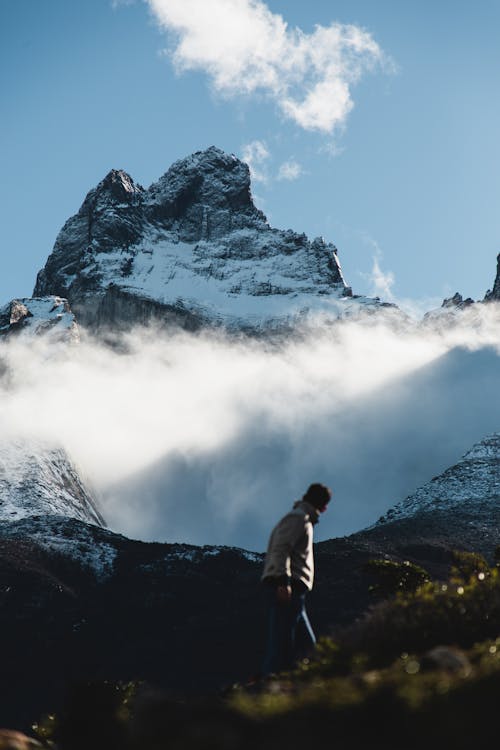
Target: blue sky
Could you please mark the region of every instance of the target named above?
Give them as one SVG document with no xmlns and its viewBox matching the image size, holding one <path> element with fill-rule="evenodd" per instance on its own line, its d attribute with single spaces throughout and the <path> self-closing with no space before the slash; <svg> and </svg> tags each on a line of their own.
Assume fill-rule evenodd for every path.
<svg viewBox="0 0 500 750">
<path fill-rule="evenodd" d="M 300 28 L 307 43 L 317 24 L 329 29 L 332 23 L 356 25 L 365 42 L 358 59 L 360 70 L 371 62 L 373 69 L 361 71 L 357 83 L 347 80 L 353 109 L 330 124 L 326 109 L 308 120 L 303 99 L 322 74 L 308 69 L 287 71 L 285 62 L 272 62 L 270 71 L 280 79 L 265 87 L 262 76 L 252 90 L 248 65 L 230 85 L 221 84 L 220 77 L 231 71 L 235 57 L 224 58 L 224 42 L 241 32 L 236 26 L 209 28 L 181 9 L 200 0 L 157 0 L 113 3 L 109 0 L 25 0 L 0 1 L 0 130 L 2 178 L 0 189 L 1 248 L 0 303 L 31 294 L 37 270 L 42 267 L 65 220 L 78 209 L 86 193 L 112 168 L 123 168 L 145 187 L 160 176 L 174 160 L 212 144 L 239 155 L 252 153 L 260 180 L 253 183 L 256 199 L 274 225 L 323 236 L 337 245 L 345 275 L 355 292 L 391 294 L 398 300 L 414 299 L 428 307 L 457 290 L 478 299 L 493 285 L 496 255 L 500 249 L 500 95 L 500 7 L 496 0 L 462 1 L 338 0 L 269 0 L 265 3 L 235 0 L 237 6 L 258 10 L 271 32 L 279 14 L 288 25 L 290 54 L 295 51 L 293 29 Z M 293 118 L 284 107 L 291 75 L 304 75 L 295 81 L 295 102 L 301 105 Z M 195 35 L 196 51 L 178 53 L 176 59 L 192 70 L 175 71 L 171 53 Z M 260 43 L 250 24 L 244 33 L 246 46 Z M 310 43 L 329 60 L 335 51 L 332 43 L 320 50 L 314 40 Z M 204 0 L 203 8 L 219 6 L 231 0 Z M 367 38 L 377 45 L 378 57 L 368 49 Z M 376 280 L 372 271 L 375 257 L 381 270 Z M 167 17 L 170 35 L 158 24 Z"/>
</svg>

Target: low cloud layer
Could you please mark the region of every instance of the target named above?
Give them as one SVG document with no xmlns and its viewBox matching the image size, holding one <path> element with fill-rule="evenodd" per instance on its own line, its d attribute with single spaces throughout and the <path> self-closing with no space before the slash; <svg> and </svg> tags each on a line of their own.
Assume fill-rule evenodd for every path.
<svg viewBox="0 0 500 750">
<path fill-rule="evenodd" d="M 104 514 L 113 529 L 137 538 L 236 545 L 263 550 L 270 527 L 312 481 L 323 481 L 334 489 L 335 501 L 318 530 L 320 539 L 345 534 L 371 523 L 397 501 L 457 460 L 476 440 L 499 428 L 500 310 L 492 304 L 465 311 L 458 326 L 435 324 L 431 328 L 380 317 L 328 325 L 319 323 L 306 334 L 277 345 L 212 335 L 166 335 L 141 329 L 124 338 L 120 352 L 86 340 L 80 346 L 56 347 L 39 338 L 35 344 L 19 339 L 0 344 L 1 381 L 0 422 L 3 440 L 13 434 L 32 435 L 63 444 L 82 469 L 104 502 Z"/>
<path fill-rule="evenodd" d="M 274 101 L 282 115 L 304 129 L 329 134 L 344 123 L 353 106 L 352 88 L 365 72 L 385 63 L 384 54 L 369 32 L 357 26 L 332 23 L 328 27 L 317 25 L 311 34 L 289 26 L 281 15 L 273 13 L 262 0 L 152 0 L 146 0 L 156 21 L 175 41 L 169 52 L 178 71 L 202 71 L 208 75 L 215 91 L 228 97 L 262 94 Z"/>
</svg>

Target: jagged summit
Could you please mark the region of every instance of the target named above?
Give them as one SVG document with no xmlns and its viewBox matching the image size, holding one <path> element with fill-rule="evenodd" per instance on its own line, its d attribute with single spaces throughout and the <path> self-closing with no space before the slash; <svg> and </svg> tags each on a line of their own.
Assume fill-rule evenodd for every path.
<svg viewBox="0 0 500 750">
<path fill-rule="evenodd" d="M 250 174 L 248 166 L 233 155 L 228 154 L 213 146 L 203 151 L 197 152 L 174 163 L 164 175 L 148 189 L 149 200 L 152 205 L 161 206 L 173 216 L 185 213 L 192 205 L 197 204 L 213 209 L 249 212 L 254 218 L 265 222 L 265 216 L 254 206 L 251 194 Z"/>
<path fill-rule="evenodd" d="M 442 308 L 451 309 L 464 309 L 475 303 L 472 298 L 468 298 L 464 299 L 460 293 L 456 292 L 452 297 L 443 299 Z"/>
<path fill-rule="evenodd" d="M 485 301 L 500 301 L 500 252 L 497 257 L 497 270 L 494 285 L 492 290 L 488 290 L 485 296 Z"/>
<path fill-rule="evenodd" d="M 146 191 L 122 170 L 112 170 L 97 187 L 90 191 L 78 213 L 67 221 L 57 238 L 52 254 L 37 277 L 35 295 L 57 294 L 68 298 L 80 322 L 92 328 L 126 326 L 157 319 L 191 328 L 214 324 L 247 329 L 280 326 L 310 313 L 323 312 L 335 317 L 365 305 L 378 307 L 378 300 L 354 299 L 342 276 L 335 246 L 319 238 L 311 241 L 303 234 L 271 228 L 264 215 L 253 203 L 249 167 L 236 157 L 213 146 L 175 162 L 163 176 Z"/>
<path fill-rule="evenodd" d="M 237 228 L 268 229 L 267 220 L 263 213 L 255 207 L 251 193 L 250 174 L 248 166 L 236 157 L 213 146 L 203 151 L 199 151 L 174 163 L 164 175 L 148 189 L 145 201 L 147 218 L 158 221 L 180 221 L 179 240 L 187 242 L 208 241 L 221 237 Z"/>
<path fill-rule="evenodd" d="M 129 204 L 133 202 L 137 197 L 144 193 L 144 189 L 133 180 L 125 171 L 121 170 L 112 169 L 100 183 L 92 190 L 88 193 L 84 202 L 80 210 L 88 210 L 91 208 L 104 207 L 108 204 L 115 205 L 124 203 Z"/>
</svg>

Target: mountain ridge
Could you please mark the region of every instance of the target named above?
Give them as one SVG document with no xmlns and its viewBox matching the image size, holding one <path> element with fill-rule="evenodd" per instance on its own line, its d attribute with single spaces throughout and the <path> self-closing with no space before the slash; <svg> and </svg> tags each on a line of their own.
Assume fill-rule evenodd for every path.
<svg viewBox="0 0 500 750">
<path fill-rule="evenodd" d="M 189 329 L 195 329 L 203 325 L 221 325 L 252 329 L 277 326 L 316 312 L 336 317 L 366 308 L 379 308 L 381 300 L 353 296 L 342 275 L 336 247 L 322 238 L 312 240 L 292 230 L 273 229 L 262 212 L 253 203 L 248 165 L 214 146 L 176 161 L 164 175 L 145 190 L 122 170 L 112 170 L 86 197 L 79 211 L 65 223 L 44 268 L 38 274 L 33 295 L 57 294 L 67 298 L 79 321 L 85 326 L 96 329 L 163 319 Z"/>
</svg>

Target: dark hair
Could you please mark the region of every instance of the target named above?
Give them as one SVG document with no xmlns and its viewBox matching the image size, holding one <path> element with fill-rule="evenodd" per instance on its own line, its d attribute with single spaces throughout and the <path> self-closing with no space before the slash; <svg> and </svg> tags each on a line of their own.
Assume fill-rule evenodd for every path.
<svg viewBox="0 0 500 750">
<path fill-rule="evenodd" d="M 327 504 L 331 500 L 332 493 L 330 489 L 324 485 L 319 483 L 312 483 L 309 487 L 302 499 L 317 508 L 321 508 Z"/>
</svg>

